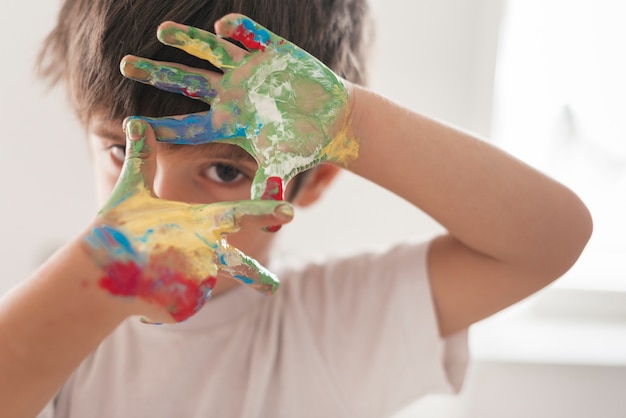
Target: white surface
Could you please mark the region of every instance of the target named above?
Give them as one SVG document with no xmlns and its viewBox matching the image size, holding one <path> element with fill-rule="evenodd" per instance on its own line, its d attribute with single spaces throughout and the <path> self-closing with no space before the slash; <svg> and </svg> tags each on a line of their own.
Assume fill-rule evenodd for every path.
<svg viewBox="0 0 626 418">
<path fill-rule="evenodd" d="M 626 2 L 611 0 L 516 0 L 509 2 L 501 41 L 496 80 L 493 139 L 495 143 L 570 187 L 583 199 L 593 215 L 594 225 L 593 235 L 579 263 L 561 284 L 599 290 L 626 291 L 626 265 L 623 261 L 626 253 L 626 145 L 623 118 L 626 89 L 626 55 L 624 45 L 626 30 L 623 21 L 626 10 Z"/>
<path fill-rule="evenodd" d="M 0 265 L 0 294 L 22 280 L 57 247 L 79 231 L 95 213 L 93 185 L 85 144 L 81 130 L 74 120 L 72 112 L 64 102 L 62 93 L 44 94 L 44 86 L 35 80 L 32 69 L 41 40 L 53 25 L 59 2 L 55 1 L 37 2 L 36 7 L 31 3 L 2 0 L 0 20 L 8 39 L 0 45 L 0 53 L 2 57 L 0 95 L 0 125 L 2 129 L 3 146 L 0 150 L 0 218 L 3 222 L 0 237 L 0 253 L 3 261 Z"/>
<path fill-rule="evenodd" d="M 479 361 L 528 364 L 549 364 L 603 366 L 617 366 L 626 367 L 626 292 L 606 292 L 557 288 L 555 287 L 543 291 L 531 298 L 493 317 L 473 326 L 471 330 L 470 344 L 473 357 Z"/>
</svg>

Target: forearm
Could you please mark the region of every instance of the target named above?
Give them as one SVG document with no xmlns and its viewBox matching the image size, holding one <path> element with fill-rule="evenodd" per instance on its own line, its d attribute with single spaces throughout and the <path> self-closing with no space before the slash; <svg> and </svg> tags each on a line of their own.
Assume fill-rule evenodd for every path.
<svg viewBox="0 0 626 418">
<path fill-rule="evenodd" d="M 62 249 L 43 265 L 33 276 L 0 299 L 0 390 L 0 403 L 3 413 L 12 417 L 34 417 L 46 404 L 85 357 L 130 314 L 126 301 L 112 297 L 97 286 L 98 270 L 84 251 L 81 240 L 77 239 Z"/>
<path fill-rule="evenodd" d="M 495 260 L 557 274 L 568 268 L 578 256 L 586 240 L 590 229 L 588 212 L 577 196 L 566 188 L 498 149 L 465 133 L 405 109 L 373 93 L 357 87 L 354 91 L 353 122 L 355 134 L 360 141 L 360 157 L 349 166 L 351 170 L 408 200 L 442 224 L 453 237 L 471 249 Z"/>
</svg>

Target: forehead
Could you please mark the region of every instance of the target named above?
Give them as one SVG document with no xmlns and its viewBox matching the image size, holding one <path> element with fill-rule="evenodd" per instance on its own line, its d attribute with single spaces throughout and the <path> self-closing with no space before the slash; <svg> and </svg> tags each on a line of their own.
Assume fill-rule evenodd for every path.
<svg viewBox="0 0 626 418">
<path fill-rule="evenodd" d="M 163 143 L 158 143 L 160 152 L 179 152 L 190 156 L 199 155 L 217 157 L 235 160 L 241 160 L 256 163 L 254 159 L 249 153 L 239 146 L 231 144 L 212 142 L 212 143 L 193 145 L 182 145 Z M 123 131 L 123 121 L 106 119 L 99 117 L 94 117 L 87 123 L 87 131 L 90 136 L 95 136 L 104 139 L 116 141 L 122 144 L 125 143 L 125 135 Z"/>
</svg>

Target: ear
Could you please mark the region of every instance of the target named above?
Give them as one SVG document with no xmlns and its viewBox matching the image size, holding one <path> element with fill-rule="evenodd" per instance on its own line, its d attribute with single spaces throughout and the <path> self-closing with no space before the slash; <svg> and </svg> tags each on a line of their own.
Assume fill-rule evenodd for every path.
<svg viewBox="0 0 626 418">
<path fill-rule="evenodd" d="M 292 202 L 295 205 L 302 207 L 306 207 L 318 201 L 324 192 L 336 177 L 341 169 L 340 167 L 326 163 L 317 166 L 308 173 L 304 181 Z"/>
</svg>

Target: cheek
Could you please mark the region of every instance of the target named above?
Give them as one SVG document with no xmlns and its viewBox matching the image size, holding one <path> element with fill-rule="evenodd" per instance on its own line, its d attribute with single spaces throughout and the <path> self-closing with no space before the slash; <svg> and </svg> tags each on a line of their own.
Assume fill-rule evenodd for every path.
<svg viewBox="0 0 626 418">
<path fill-rule="evenodd" d="M 269 233 L 253 227 L 244 228 L 236 234 L 227 235 L 227 242 L 249 256 L 257 260 L 262 264 L 267 264 L 269 258 L 269 254 L 272 247 L 273 243 L 277 236 L 277 233 Z"/>
<path fill-rule="evenodd" d="M 94 163 L 94 175 L 96 183 L 98 203 L 101 207 L 105 203 L 111 194 L 112 191 L 119 176 L 119 171 L 113 170 L 109 167 L 107 168 L 103 167 L 101 161 L 96 160 Z"/>
</svg>

